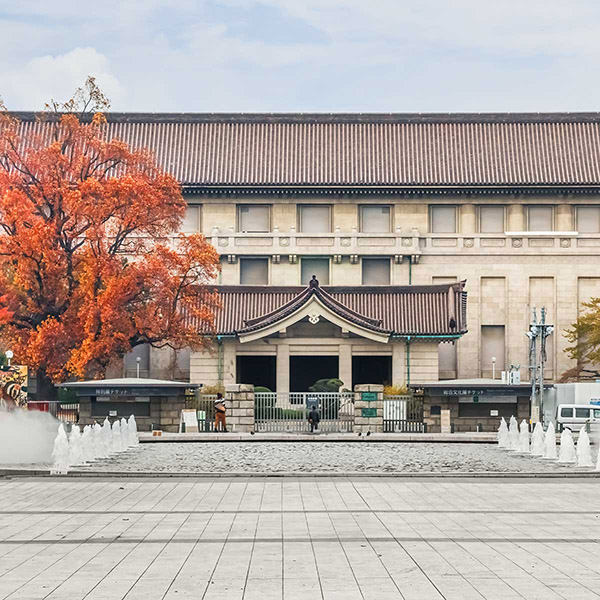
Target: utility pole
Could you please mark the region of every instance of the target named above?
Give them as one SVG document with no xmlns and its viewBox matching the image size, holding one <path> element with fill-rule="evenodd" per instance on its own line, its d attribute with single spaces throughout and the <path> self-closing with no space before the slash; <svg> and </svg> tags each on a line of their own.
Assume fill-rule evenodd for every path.
<svg viewBox="0 0 600 600">
<path fill-rule="evenodd" d="M 547 312 L 545 307 L 541 308 L 540 322 L 538 323 L 536 310 L 535 306 L 532 310 L 532 321 L 530 325 L 529 330 L 526 334 L 530 341 L 530 361 L 531 383 L 532 387 L 531 394 L 531 419 L 532 423 L 537 423 L 543 416 L 544 386 L 544 366 L 547 358 L 546 349 L 546 338 L 554 332 L 554 326 L 546 324 L 546 316 Z M 537 344 L 538 337 L 540 341 L 539 366 L 538 367 Z M 536 385 L 539 385 L 539 397 L 537 393 Z"/>
</svg>

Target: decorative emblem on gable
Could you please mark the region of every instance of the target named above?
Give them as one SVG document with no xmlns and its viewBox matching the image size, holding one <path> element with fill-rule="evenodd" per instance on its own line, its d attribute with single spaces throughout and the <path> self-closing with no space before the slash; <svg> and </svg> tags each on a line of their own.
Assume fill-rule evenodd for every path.
<svg viewBox="0 0 600 600">
<path fill-rule="evenodd" d="M 316 313 L 313 313 L 308 316 L 308 318 L 309 322 L 314 325 L 318 323 L 320 319 L 320 315 Z"/>
</svg>

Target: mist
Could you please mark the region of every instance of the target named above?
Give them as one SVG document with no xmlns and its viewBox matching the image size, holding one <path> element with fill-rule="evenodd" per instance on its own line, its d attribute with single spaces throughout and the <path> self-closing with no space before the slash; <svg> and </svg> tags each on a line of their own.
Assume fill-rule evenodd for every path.
<svg viewBox="0 0 600 600">
<path fill-rule="evenodd" d="M 9 412 L 0 408 L 0 465 L 8 465 L 34 463 L 51 463 L 54 440 L 57 434 L 59 421 L 48 413 L 36 411 L 29 411 L 18 409 Z"/>
</svg>

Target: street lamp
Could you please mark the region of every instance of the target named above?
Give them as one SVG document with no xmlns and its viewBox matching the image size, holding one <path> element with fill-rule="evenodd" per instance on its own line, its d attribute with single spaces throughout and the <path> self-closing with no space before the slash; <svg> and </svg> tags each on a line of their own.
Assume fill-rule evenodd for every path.
<svg viewBox="0 0 600 600">
<path fill-rule="evenodd" d="M 491 359 L 492 363 L 492 379 L 495 380 L 496 364 L 496 357 L 492 357 Z"/>
<path fill-rule="evenodd" d="M 140 378 L 140 369 L 141 357 L 138 356 L 136 359 L 136 364 L 137 378 Z"/>
<path fill-rule="evenodd" d="M 8 365 L 10 368 L 11 360 L 13 358 L 14 354 L 11 350 L 7 350 L 5 353 L 6 358 L 7 358 Z"/>
</svg>

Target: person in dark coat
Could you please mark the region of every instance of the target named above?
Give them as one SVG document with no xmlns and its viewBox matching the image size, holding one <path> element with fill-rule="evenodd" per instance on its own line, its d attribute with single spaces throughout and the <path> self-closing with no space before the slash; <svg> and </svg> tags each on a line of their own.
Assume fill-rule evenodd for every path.
<svg viewBox="0 0 600 600">
<path fill-rule="evenodd" d="M 310 411 L 308 415 L 308 421 L 310 425 L 310 431 L 311 433 L 318 430 L 318 426 L 320 421 L 320 414 L 316 406 L 313 406 Z"/>
</svg>

